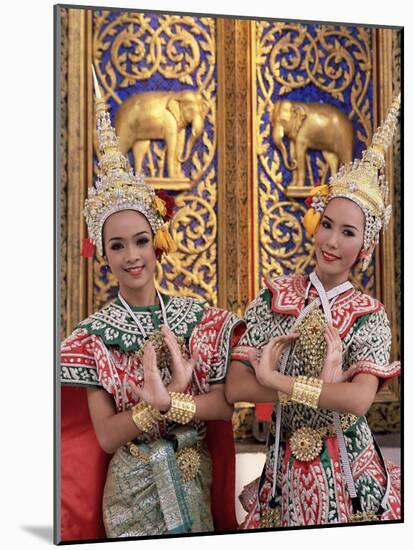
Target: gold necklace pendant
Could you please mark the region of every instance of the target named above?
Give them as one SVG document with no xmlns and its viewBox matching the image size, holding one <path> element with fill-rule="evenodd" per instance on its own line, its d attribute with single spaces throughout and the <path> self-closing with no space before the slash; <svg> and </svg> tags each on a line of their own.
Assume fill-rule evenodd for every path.
<svg viewBox="0 0 414 550">
<path fill-rule="evenodd" d="M 303 364 L 304 368 L 304 375 L 309 376 L 318 377 L 322 369 L 324 360 L 326 353 L 326 342 L 324 336 L 327 323 L 324 315 L 320 309 L 316 308 L 298 325 L 296 329 L 300 334 L 295 349 L 297 355 Z"/>
<path fill-rule="evenodd" d="M 156 358 L 157 366 L 160 371 L 166 369 L 170 372 L 171 356 L 170 351 L 162 333 L 160 330 L 154 330 L 152 334 L 147 338 L 140 349 L 136 353 L 136 357 L 142 362 L 144 343 L 150 342 L 154 347 L 156 354 Z M 186 348 L 184 337 L 180 336 L 176 337 L 181 353 L 184 357 L 188 355 Z"/>
</svg>

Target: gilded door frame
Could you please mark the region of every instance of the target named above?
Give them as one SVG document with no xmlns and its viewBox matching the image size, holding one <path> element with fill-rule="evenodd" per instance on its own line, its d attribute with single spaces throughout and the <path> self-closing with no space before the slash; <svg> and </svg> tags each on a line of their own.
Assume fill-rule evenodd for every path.
<svg viewBox="0 0 414 550">
<path fill-rule="evenodd" d="M 218 248 L 218 305 L 241 315 L 257 290 L 252 246 L 257 230 L 253 223 L 252 207 L 255 177 L 255 159 L 256 149 L 253 114 L 255 97 L 252 84 L 252 64 L 254 57 L 252 21 L 217 18 L 218 112 Z M 61 235 L 62 247 L 61 275 L 62 337 L 70 333 L 78 322 L 93 311 L 93 271 L 92 260 L 81 257 L 81 243 L 86 234 L 82 211 L 87 189 L 92 183 L 93 126 L 92 83 L 88 64 L 92 56 L 92 10 L 61 8 L 61 67 L 62 91 L 61 106 L 67 120 L 67 128 L 62 128 L 61 145 L 62 198 L 61 205 L 63 219 Z M 377 29 L 375 33 L 373 78 L 375 85 L 375 125 L 382 119 L 400 85 L 401 47 L 391 29 Z M 399 357 L 399 330 L 396 304 L 399 293 L 399 281 L 395 282 L 394 255 L 395 238 L 393 224 L 381 242 L 380 253 L 377 257 L 377 269 L 383 284 L 377 283 L 376 294 L 383 302 L 390 318 L 393 335 L 392 359 Z M 395 426 L 399 425 L 399 402 L 400 386 L 397 379 L 378 395 L 371 416 L 383 425 L 385 415 L 397 419 Z M 393 194 L 397 174 L 401 175 L 397 145 L 387 158 L 387 177 Z"/>
</svg>

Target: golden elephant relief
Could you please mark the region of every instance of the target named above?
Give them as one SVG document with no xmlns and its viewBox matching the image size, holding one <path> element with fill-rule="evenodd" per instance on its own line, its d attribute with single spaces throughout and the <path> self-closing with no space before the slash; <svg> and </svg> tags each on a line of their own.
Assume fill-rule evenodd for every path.
<svg viewBox="0 0 414 550">
<path fill-rule="evenodd" d="M 159 91 L 143 92 L 132 95 L 122 103 L 115 115 L 115 129 L 120 141 L 120 150 L 125 154 L 132 150 L 134 158 L 136 171 L 141 173 L 144 160 L 149 151 L 152 140 L 164 140 L 166 149 L 166 158 L 167 178 L 185 178 L 182 165 L 190 156 L 193 146 L 204 130 L 204 121 L 209 109 L 208 103 L 199 92 L 186 90 L 181 92 L 171 91 Z M 191 134 L 186 144 L 186 128 L 191 125 Z M 164 177 L 164 173 L 160 173 L 158 177 Z"/>
<path fill-rule="evenodd" d="M 301 196 L 303 191 L 307 192 L 305 185 L 306 175 L 306 154 L 308 149 L 320 150 L 332 175 L 338 170 L 339 165 L 351 162 L 353 157 L 354 132 L 352 124 L 345 114 L 337 108 L 329 104 L 297 102 L 286 100 L 275 102 L 271 112 L 272 130 L 272 137 L 281 155 L 286 168 L 292 172 L 292 181 L 287 190 L 288 194 Z M 283 139 L 285 136 L 289 141 L 289 148 L 285 146 Z"/>
</svg>

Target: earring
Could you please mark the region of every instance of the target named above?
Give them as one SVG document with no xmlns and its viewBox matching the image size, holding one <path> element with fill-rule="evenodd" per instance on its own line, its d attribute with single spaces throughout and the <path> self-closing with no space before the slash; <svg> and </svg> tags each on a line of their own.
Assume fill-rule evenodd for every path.
<svg viewBox="0 0 414 550">
<path fill-rule="evenodd" d="M 106 264 L 101 267 L 102 274 L 106 274 L 110 272 L 110 266 L 107 264 Z"/>
<path fill-rule="evenodd" d="M 362 267 L 362 271 L 366 271 L 368 267 L 371 262 L 373 251 L 372 249 L 371 251 L 367 252 L 364 251 L 365 253 L 359 257 L 363 258 Z"/>
</svg>

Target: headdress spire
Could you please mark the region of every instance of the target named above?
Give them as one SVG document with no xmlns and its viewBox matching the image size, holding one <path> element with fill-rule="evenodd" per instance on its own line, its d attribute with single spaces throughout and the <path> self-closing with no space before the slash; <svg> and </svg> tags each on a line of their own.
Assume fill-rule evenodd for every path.
<svg viewBox="0 0 414 550">
<path fill-rule="evenodd" d="M 145 216 L 149 223 L 154 234 L 154 246 L 167 253 L 175 250 L 176 246 L 169 233 L 166 223 L 169 218 L 166 214 L 165 202 L 155 193 L 154 189 L 147 185 L 142 174 L 134 174 L 127 157 L 119 151 L 119 141 L 111 124 L 110 116 L 107 110 L 105 102 L 93 65 L 92 70 L 95 94 L 95 105 L 96 127 L 101 155 L 99 161 L 99 174 L 94 185 L 88 189 L 88 197 L 85 201 L 84 213 L 91 241 L 96 245 L 99 253 L 103 256 L 102 232 L 104 223 L 111 214 L 124 210 L 136 210 Z"/>
<path fill-rule="evenodd" d="M 310 209 L 305 215 L 304 222 L 306 228 L 311 235 L 316 232 L 320 218 L 329 201 L 337 197 L 347 198 L 358 204 L 365 214 L 365 224 L 363 250 L 367 251 L 378 243 L 380 230 L 388 224 L 391 214 L 392 206 L 388 202 L 388 185 L 384 174 L 385 160 L 385 152 L 390 145 L 397 126 L 400 107 L 400 93 L 394 99 L 382 126 L 377 129 L 373 136 L 371 146 L 363 152 L 362 159 L 357 159 L 347 165 L 342 166 L 336 174 L 332 175 L 327 185 L 316 187 L 312 190 L 309 203 Z M 364 269 L 368 264 L 371 256 L 366 256 L 364 263 Z"/>
</svg>

